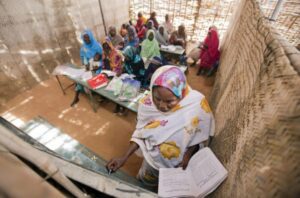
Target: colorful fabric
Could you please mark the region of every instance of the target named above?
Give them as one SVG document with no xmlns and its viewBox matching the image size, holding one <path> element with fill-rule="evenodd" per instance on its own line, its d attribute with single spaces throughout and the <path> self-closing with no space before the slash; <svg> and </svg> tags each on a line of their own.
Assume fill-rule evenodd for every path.
<svg viewBox="0 0 300 198">
<path fill-rule="evenodd" d="M 123 51 L 123 55 L 128 59 L 134 62 L 138 62 L 141 59 L 138 52 L 138 49 L 130 46 L 126 47 Z"/>
<path fill-rule="evenodd" d="M 155 37 L 155 32 L 152 30 L 148 30 L 146 39 L 142 42 L 141 47 L 141 57 L 143 57 L 149 59 L 155 56 L 159 56 L 160 58 L 160 50 L 159 45 Z M 154 37 L 152 41 L 149 40 L 149 36 L 151 32 L 152 33 Z"/>
<path fill-rule="evenodd" d="M 213 65 L 218 61 L 220 57 L 220 53 L 218 48 L 219 46 L 219 41 L 218 34 L 215 28 L 211 28 L 209 31 L 209 33 L 205 39 L 204 41 L 204 45 L 205 47 L 201 50 L 200 55 L 200 60 L 201 58 L 200 64 L 200 68 L 212 68 Z"/>
<path fill-rule="evenodd" d="M 137 32 L 143 27 L 145 23 L 144 22 L 142 18 L 138 18 L 138 20 L 137 20 L 135 28 L 136 28 Z"/>
<path fill-rule="evenodd" d="M 91 30 L 87 29 L 83 31 L 81 35 L 81 38 L 83 42 L 82 48 L 81 46 L 80 51 L 80 56 L 82 63 L 83 64 L 87 64 L 90 59 L 93 58 L 94 58 L 95 54 L 98 53 L 101 55 L 103 54 L 101 45 L 97 42 L 92 33 Z M 84 35 L 88 35 L 90 39 L 90 43 L 88 44 L 83 40 Z"/>
<path fill-rule="evenodd" d="M 137 35 L 140 40 L 140 42 L 144 40 L 144 39 L 146 35 L 147 29 L 144 25 L 138 30 L 137 31 Z"/>
<path fill-rule="evenodd" d="M 208 140 L 209 136 L 214 134 L 214 120 L 213 115 L 205 98 L 202 94 L 197 91 L 193 90 L 188 86 L 184 75 L 178 67 L 174 66 L 163 66 L 156 70 L 152 77 L 150 87 L 150 94 L 141 99 L 138 110 L 138 123 L 130 141 L 136 142 L 142 152 L 145 159 L 150 166 L 157 170 L 160 168 L 172 168 L 176 166 L 181 162 L 188 147 L 196 145 Z M 167 88 L 170 90 L 182 100 L 169 112 L 162 112 L 157 109 L 152 99 L 152 88 L 158 85 Z"/>
<path fill-rule="evenodd" d="M 147 18 L 143 16 L 141 17 L 144 24 L 146 24 L 147 20 Z"/>
<path fill-rule="evenodd" d="M 106 37 L 103 42 L 104 45 L 104 43 L 108 44 L 109 48 L 110 48 L 110 52 L 109 54 L 103 53 L 103 60 L 107 60 L 109 61 L 109 65 L 111 70 L 117 73 L 121 73 L 122 72 L 122 68 L 123 56 L 121 52 L 115 48 L 109 38 L 110 37 Z"/>
<path fill-rule="evenodd" d="M 131 46 L 127 46 L 123 51 L 123 54 L 125 58 L 125 65 L 124 63 L 126 73 L 133 74 L 138 78 L 142 77 L 144 74 L 144 64 L 140 56 L 137 48 Z"/>
<path fill-rule="evenodd" d="M 156 79 L 155 80 L 151 82 L 152 88 L 156 86 L 158 86 L 163 87 L 168 89 L 177 97 L 181 99 L 185 96 L 187 90 L 186 83 L 185 75 L 183 74 L 181 70 L 176 67 L 172 67 L 170 68 L 166 67 L 162 67 L 161 72 L 162 73 L 155 73 L 152 77 L 152 79 Z"/>
</svg>

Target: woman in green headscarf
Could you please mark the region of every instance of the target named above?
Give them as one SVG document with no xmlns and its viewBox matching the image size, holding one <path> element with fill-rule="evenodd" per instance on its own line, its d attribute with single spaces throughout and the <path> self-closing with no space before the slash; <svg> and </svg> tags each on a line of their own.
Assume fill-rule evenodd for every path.
<svg viewBox="0 0 300 198">
<path fill-rule="evenodd" d="M 145 64 L 145 68 L 147 68 L 149 64 L 149 60 L 156 56 L 161 57 L 160 52 L 159 44 L 155 38 L 155 34 L 154 30 L 148 30 L 147 33 L 146 39 L 142 42 L 141 47 L 141 56 L 143 59 Z"/>
</svg>

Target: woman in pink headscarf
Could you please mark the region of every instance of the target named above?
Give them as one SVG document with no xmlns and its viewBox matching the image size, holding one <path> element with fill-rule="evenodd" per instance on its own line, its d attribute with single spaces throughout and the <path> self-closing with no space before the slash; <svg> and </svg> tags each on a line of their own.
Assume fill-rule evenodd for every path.
<svg viewBox="0 0 300 198">
<path fill-rule="evenodd" d="M 201 46 L 200 58 L 199 71 L 198 69 L 197 75 L 199 75 L 203 73 L 205 73 L 212 69 L 212 68 L 217 61 L 219 61 L 220 55 L 219 48 L 218 50 L 219 44 L 219 39 L 217 29 L 215 26 L 211 26 L 209 29 L 209 31 L 207 36 L 204 41 L 202 48 Z"/>
<path fill-rule="evenodd" d="M 132 136 L 128 150 L 120 157 L 114 158 L 108 162 L 106 166 L 108 170 L 114 172 L 124 165 L 130 156 L 136 151 L 141 152 L 144 158 L 143 163 L 138 173 L 137 178 L 147 186 L 155 188 L 158 184 L 159 168 L 168 168 L 181 167 L 186 168 L 190 159 L 195 152 L 197 152 L 214 132 L 214 118 L 208 103 L 204 96 L 199 92 L 191 88 L 187 83 L 184 73 L 176 66 L 162 66 L 155 71 L 152 77 L 150 85 L 150 94 L 141 99 L 139 104 L 136 129 Z"/>
</svg>

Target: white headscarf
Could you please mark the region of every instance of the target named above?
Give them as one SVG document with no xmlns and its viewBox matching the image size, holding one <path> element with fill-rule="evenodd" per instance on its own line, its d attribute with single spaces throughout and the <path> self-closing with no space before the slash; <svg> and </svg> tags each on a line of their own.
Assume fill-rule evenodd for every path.
<svg viewBox="0 0 300 198">
<path fill-rule="evenodd" d="M 168 45 L 168 35 L 165 29 L 162 25 L 160 25 L 157 32 L 156 33 L 156 38 L 159 44 L 164 45 Z M 163 35 L 161 34 L 159 30 L 161 28 L 163 28 L 164 32 L 163 30 Z"/>
<path fill-rule="evenodd" d="M 181 82 L 183 79 L 178 72 L 181 72 L 179 68 L 175 66 L 164 66 L 156 70 L 151 80 L 151 87 L 158 85 L 167 88 L 173 92 L 174 88 L 181 90 L 176 94 L 182 93 L 180 102 L 170 111 L 166 113 L 164 113 L 158 110 L 152 100 L 152 93 L 140 100 L 138 114 L 138 122 L 135 130 L 132 136 L 131 140 L 138 144 L 147 162 L 155 169 L 164 168 L 171 168 L 176 166 L 181 162 L 188 147 L 195 145 L 207 140 L 214 131 L 214 118 L 209 106 L 205 98 L 200 92 L 193 90 L 185 82 L 173 84 L 176 82 Z"/>
</svg>

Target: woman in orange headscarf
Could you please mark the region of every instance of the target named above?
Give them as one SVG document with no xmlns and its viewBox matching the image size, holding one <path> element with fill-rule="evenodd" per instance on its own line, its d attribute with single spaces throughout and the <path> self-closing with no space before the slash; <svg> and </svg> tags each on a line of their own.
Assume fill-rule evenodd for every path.
<svg viewBox="0 0 300 198">
<path fill-rule="evenodd" d="M 124 59 L 122 53 L 114 47 L 109 37 L 106 37 L 103 42 L 103 45 L 102 43 L 104 53 L 103 54 L 104 67 L 107 69 L 109 69 L 116 73 L 117 76 L 121 75 L 122 71 L 123 67 L 122 69 L 123 59 Z"/>
</svg>

